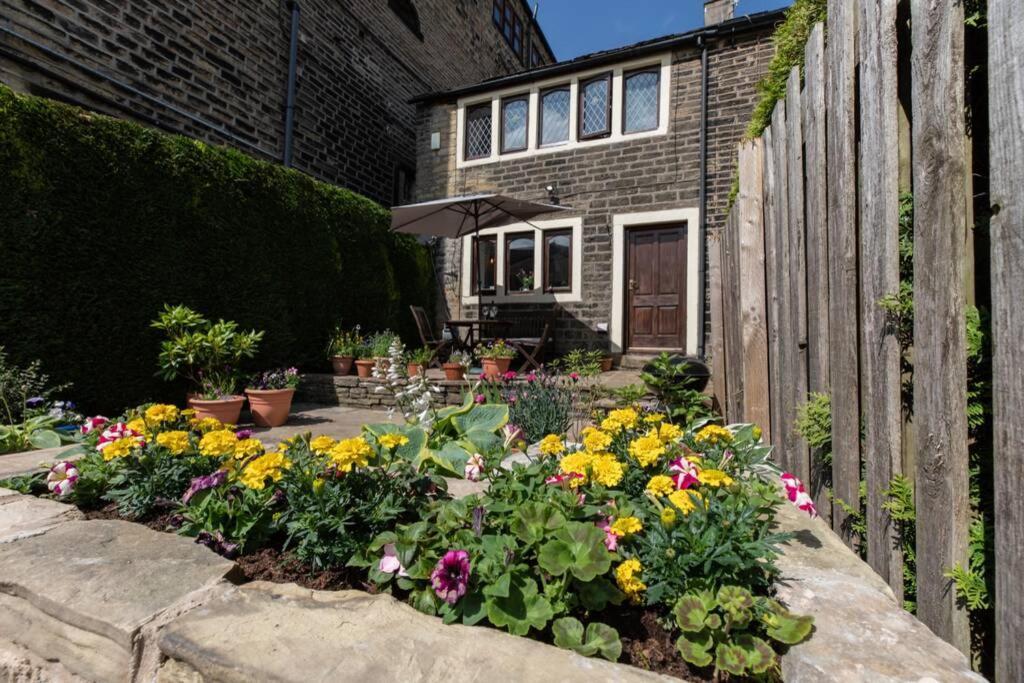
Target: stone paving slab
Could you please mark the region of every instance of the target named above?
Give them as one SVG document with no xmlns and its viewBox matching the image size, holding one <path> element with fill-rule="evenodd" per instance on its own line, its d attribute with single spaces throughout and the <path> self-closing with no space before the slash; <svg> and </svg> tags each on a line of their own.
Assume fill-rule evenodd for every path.
<svg viewBox="0 0 1024 683">
<path fill-rule="evenodd" d="M 80 455 L 67 457 L 63 455 L 77 447 L 74 445 L 66 445 L 55 448 L 0 455 L 0 480 L 32 473 L 40 470 L 43 463 L 48 467 L 57 461 L 65 459 L 76 460 Z"/>
<path fill-rule="evenodd" d="M 779 512 L 780 528 L 796 533 L 795 539 L 783 545 L 783 552 L 777 561 L 783 577 L 778 587 L 778 597 L 794 612 L 813 615 L 815 619 L 814 632 L 809 640 L 791 648 L 782 659 L 783 678 L 787 681 L 812 682 L 854 682 L 891 683 L 907 681 L 985 681 L 983 677 L 972 671 L 966 657 L 952 646 L 940 639 L 921 622 L 898 605 L 891 589 L 872 569 L 844 545 L 821 518 L 811 519 L 791 505 L 783 505 Z"/>
<path fill-rule="evenodd" d="M 83 519 L 82 513 L 72 506 L 50 500 L 21 495 L 6 489 L 0 489 L 0 545 L 42 534 L 64 522 Z M 3 574 L 0 574 L 0 581 L 3 581 Z"/>
<path fill-rule="evenodd" d="M 439 619 L 422 614 L 387 595 L 372 595 L 356 591 L 314 591 L 289 584 L 255 582 L 235 589 L 169 623 L 158 638 L 159 650 L 173 662 L 161 669 L 158 681 L 169 683 L 188 680 L 248 683 L 253 680 L 358 682 L 377 681 L 551 681 L 589 683 L 600 681 L 652 681 L 672 679 L 594 658 L 585 658 L 568 651 L 483 627 L 445 626 Z"/>
</svg>

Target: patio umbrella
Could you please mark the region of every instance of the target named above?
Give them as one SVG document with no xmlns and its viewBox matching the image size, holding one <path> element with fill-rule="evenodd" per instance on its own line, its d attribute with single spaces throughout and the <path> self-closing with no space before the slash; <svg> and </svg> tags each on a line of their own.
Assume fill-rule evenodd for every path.
<svg viewBox="0 0 1024 683">
<path fill-rule="evenodd" d="M 502 226 L 520 222 L 528 223 L 531 218 L 547 213 L 569 210 L 570 207 L 534 202 L 497 194 L 481 194 L 447 198 L 392 208 L 392 229 L 401 233 L 456 238 L 474 234 L 485 228 Z M 480 276 L 481 268 L 477 267 L 478 310 L 482 303 Z"/>
</svg>

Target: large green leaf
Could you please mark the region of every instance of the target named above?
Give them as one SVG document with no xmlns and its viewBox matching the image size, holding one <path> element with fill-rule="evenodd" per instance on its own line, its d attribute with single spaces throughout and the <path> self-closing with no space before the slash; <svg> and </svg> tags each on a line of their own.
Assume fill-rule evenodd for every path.
<svg viewBox="0 0 1024 683">
<path fill-rule="evenodd" d="M 810 633 L 813 626 L 813 617 L 806 615 L 802 616 L 793 614 L 776 602 L 772 600 L 771 609 L 763 615 L 762 620 L 766 626 L 768 636 L 777 641 L 790 645 L 796 644 L 803 641 Z"/>
<path fill-rule="evenodd" d="M 427 447 L 427 435 L 425 431 L 418 427 L 407 427 L 398 431 L 404 435 L 409 439 L 408 443 L 402 445 L 396 448 L 394 456 L 414 463 L 422 462 L 423 454 Z"/>
<path fill-rule="evenodd" d="M 522 636 L 527 634 L 531 627 L 538 630 L 543 629 L 554 615 L 550 602 L 538 594 L 536 582 L 532 579 L 516 574 L 511 581 L 508 597 L 487 598 L 487 615 L 492 624 L 508 630 L 510 634 Z"/>
<path fill-rule="evenodd" d="M 36 449 L 41 449 L 55 448 L 61 446 L 61 440 L 59 434 L 52 430 L 45 429 L 33 431 L 29 436 L 29 441 Z"/>
<path fill-rule="evenodd" d="M 699 667 L 704 667 L 710 665 L 712 661 L 711 649 L 714 643 L 711 633 L 706 629 L 696 633 L 684 633 L 677 639 L 676 644 L 677 649 L 684 660 Z"/>
<path fill-rule="evenodd" d="M 573 617 L 563 617 L 553 622 L 552 629 L 555 644 L 559 647 L 572 650 L 582 655 L 590 657 L 599 654 L 611 661 L 617 661 L 621 654 L 622 645 L 616 630 L 608 625 L 596 622 L 589 623 L 585 631 L 581 622 Z"/>
<path fill-rule="evenodd" d="M 575 522 L 570 522 L 555 532 L 553 539 L 541 546 L 538 556 L 538 564 L 546 571 L 556 576 L 561 576 L 568 571 L 579 580 L 587 582 L 608 571 L 611 564 L 611 555 L 604 546 L 605 533 L 592 524 Z"/>
<path fill-rule="evenodd" d="M 574 580 L 575 591 L 581 605 L 587 610 L 598 612 L 604 610 L 609 603 L 616 605 L 621 604 L 625 596 L 611 581 L 604 577 L 599 577 L 587 582 Z"/>
<path fill-rule="evenodd" d="M 464 478 L 465 466 L 472 454 L 456 442 L 449 442 L 439 449 L 432 449 L 426 448 L 419 454 L 418 465 L 431 463 L 445 474 L 457 478 Z"/>
<path fill-rule="evenodd" d="M 717 601 L 726 614 L 726 621 L 730 629 L 745 627 L 753 617 L 753 610 L 754 602 L 753 597 L 749 590 L 738 586 L 724 586 L 719 589 L 716 597 Z"/>
<path fill-rule="evenodd" d="M 530 544 L 537 543 L 550 533 L 562 527 L 566 521 L 565 516 L 551 505 L 538 502 L 529 502 L 522 505 L 516 512 L 510 525 L 510 530 L 523 541 Z"/>
<path fill-rule="evenodd" d="M 705 621 L 708 616 L 708 609 L 703 599 L 698 594 L 690 593 L 681 597 L 677 602 L 673 610 L 673 615 L 677 625 L 682 631 L 689 633 L 698 632 L 704 629 Z"/>
<path fill-rule="evenodd" d="M 464 434 L 459 440 L 459 443 L 468 450 L 481 453 L 485 453 L 493 451 L 502 443 L 502 438 L 492 431 L 480 429 L 473 429 Z"/>
<path fill-rule="evenodd" d="M 474 405 L 471 410 L 465 413 L 453 416 L 453 422 L 460 433 L 465 434 L 475 430 L 491 432 L 496 432 L 508 423 L 509 415 L 509 410 L 507 405 L 499 404 Z"/>
</svg>

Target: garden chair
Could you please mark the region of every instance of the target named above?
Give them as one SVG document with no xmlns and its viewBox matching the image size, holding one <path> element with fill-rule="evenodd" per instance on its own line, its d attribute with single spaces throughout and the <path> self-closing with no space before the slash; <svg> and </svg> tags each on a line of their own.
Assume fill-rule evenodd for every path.
<svg viewBox="0 0 1024 683">
<path fill-rule="evenodd" d="M 428 315 L 423 307 L 412 305 L 410 309 L 413 315 L 423 347 L 429 347 L 433 352 L 433 356 L 430 363 L 430 367 L 442 368 L 441 356 L 447 352 L 453 342 L 435 338 L 433 332 Z"/>
<path fill-rule="evenodd" d="M 544 352 L 549 343 L 553 341 L 554 336 L 556 315 L 552 314 L 543 319 L 543 326 L 538 336 L 519 336 L 507 338 L 505 341 L 519 352 L 524 358 L 524 362 L 518 372 L 523 372 L 530 368 L 540 370 Z M 541 322 L 535 319 L 537 323 Z"/>
</svg>

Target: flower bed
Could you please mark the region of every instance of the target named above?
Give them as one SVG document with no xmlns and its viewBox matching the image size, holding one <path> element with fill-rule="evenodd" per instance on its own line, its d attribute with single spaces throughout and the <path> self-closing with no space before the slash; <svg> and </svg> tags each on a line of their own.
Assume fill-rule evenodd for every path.
<svg viewBox="0 0 1024 683">
<path fill-rule="evenodd" d="M 407 425 L 366 425 L 359 437 L 341 440 L 303 435 L 269 447 L 250 435 L 169 405 L 143 406 L 114 421 L 92 417 L 82 426 L 85 455 L 72 466 L 59 462 L 48 475 L 3 484 L 62 498 L 92 511 L 113 504 L 121 517 L 163 524 L 229 557 L 240 557 L 244 572 L 255 578 L 291 580 L 304 571 L 309 585 L 385 591 L 448 623 L 481 624 L 544 640 L 583 654 L 697 678 L 718 675 L 770 675 L 778 670 L 776 652 L 809 636 L 811 619 L 791 614 L 771 597 L 778 543 L 788 537 L 773 531 L 775 511 L 784 503 L 778 475 L 754 425 L 697 424 L 687 429 L 635 408 L 612 410 L 571 445 L 562 434 L 548 434 L 539 444 L 540 457 L 511 465 L 505 458 L 521 433 L 508 425 L 508 407 L 469 401 L 436 410 L 427 401 Z M 466 477 L 486 484 L 484 492 L 456 500 L 447 494 L 445 477 Z M 788 474 L 784 477 L 790 498 L 813 513 L 813 506 Z"/>
</svg>

